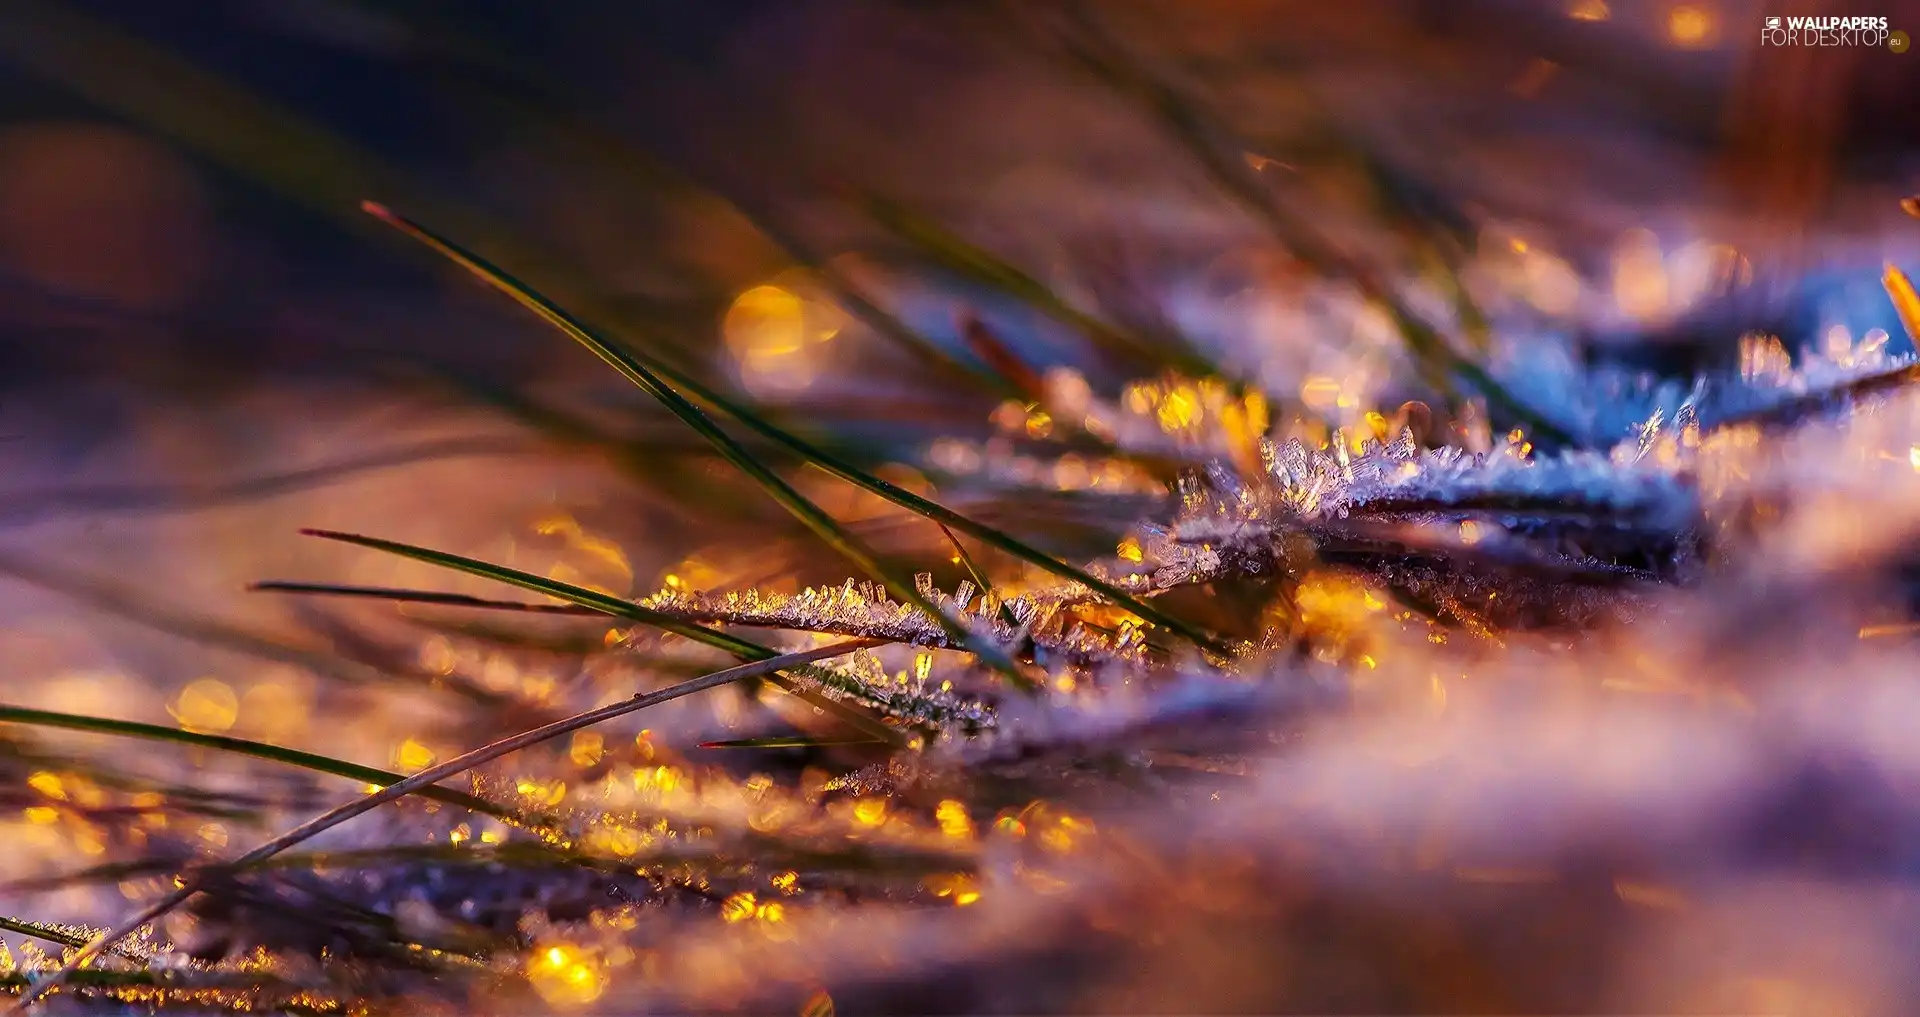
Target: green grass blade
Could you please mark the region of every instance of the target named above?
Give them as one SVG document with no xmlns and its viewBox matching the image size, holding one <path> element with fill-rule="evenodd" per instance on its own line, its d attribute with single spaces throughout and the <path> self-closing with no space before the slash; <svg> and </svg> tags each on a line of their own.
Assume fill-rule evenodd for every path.
<svg viewBox="0 0 1920 1017">
<path fill-rule="evenodd" d="M 303 534 L 364 547 L 485 578 L 546 595 L 608 615 L 655 627 L 724 651 L 744 661 L 766 660 L 780 654 L 768 647 L 706 627 L 676 619 L 624 600 L 581 587 L 475 559 L 392 541 L 335 531 L 304 529 Z M 873 736 L 897 745 L 905 742 L 902 734 L 860 711 L 819 695 L 777 674 L 771 679 L 783 690 Z"/>
<path fill-rule="evenodd" d="M 644 355 L 618 348 L 584 328 L 552 304 L 496 268 L 384 208 L 368 202 L 369 211 L 469 269 L 626 372 L 628 364 L 684 405 L 686 401 L 653 376 L 666 378 L 770 440 L 793 451 L 827 472 L 919 515 L 940 522 L 1059 577 L 1080 583 L 1141 617 L 1218 653 L 1225 648 L 1213 637 L 1186 622 L 1160 611 L 1116 586 L 993 529 L 877 477 L 769 423 L 711 389 L 655 360 L 642 366 Z"/>
<path fill-rule="evenodd" d="M 579 617 L 605 613 L 579 605 L 555 605 L 493 600 L 460 594 L 392 588 L 268 581 L 251 584 L 248 591 L 385 600 L 394 603 L 411 603 L 540 614 L 561 615 Z"/>
<path fill-rule="evenodd" d="M 170 742 L 258 758 L 386 787 L 405 779 L 405 775 L 317 754 L 230 736 L 200 733 L 147 723 L 0 705 L 0 723 L 11 723 Z M 519 814 L 474 796 L 435 786 L 421 793 L 435 800 L 511 820 L 522 820 Z"/>
<path fill-rule="evenodd" d="M 1019 686 L 1032 692 L 1037 687 L 1002 648 L 971 632 L 909 583 L 895 576 L 864 543 L 761 462 L 663 379 L 636 357 L 593 332 L 557 306 L 470 252 L 370 201 L 364 205 L 367 211 L 479 276 L 591 350 L 707 440 L 731 464 L 758 483 L 764 491 L 804 525 L 898 599 L 917 607 L 938 621 L 951 638 Z"/>
</svg>

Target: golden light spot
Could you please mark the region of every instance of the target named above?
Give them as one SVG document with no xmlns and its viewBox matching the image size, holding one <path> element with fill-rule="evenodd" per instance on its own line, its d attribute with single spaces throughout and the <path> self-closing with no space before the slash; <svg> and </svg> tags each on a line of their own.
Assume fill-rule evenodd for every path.
<svg viewBox="0 0 1920 1017">
<path fill-rule="evenodd" d="M 1484 535 L 1480 524 L 1473 521 L 1465 521 L 1460 524 L 1459 529 L 1460 538 L 1464 543 L 1473 544 L 1481 540 Z"/>
<path fill-rule="evenodd" d="M 961 801 L 948 799 L 940 802 L 936 808 L 935 819 L 944 835 L 956 839 L 971 839 L 974 835 L 974 826 L 965 806 Z"/>
<path fill-rule="evenodd" d="M 784 893 L 794 893 L 797 889 L 798 874 L 794 871 L 789 870 L 770 877 L 770 885 Z"/>
<path fill-rule="evenodd" d="M 1907 275 L 1900 269 L 1890 263 L 1884 266 L 1883 287 L 1894 305 L 1904 329 L 1913 341 L 1920 344 L 1920 297 Z"/>
<path fill-rule="evenodd" d="M 59 818 L 59 812 L 56 808 L 45 806 L 36 806 L 23 809 L 23 816 L 30 823 L 38 825 L 49 825 L 57 822 Z"/>
<path fill-rule="evenodd" d="M 184 687 L 167 709 L 183 729 L 204 733 L 217 733 L 226 731 L 232 727 L 238 718 L 239 701 L 233 690 L 225 684 L 214 679 L 208 678 L 195 681 Z"/>
<path fill-rule="evenodd" d="M 29 787 L 46 797 L 57 800 L 64 800 L 68 797 L 60 777 L 52 772 L 40 771 L 29 776 L 27 783 Z"/>
<path fill-rule="evenodd" d="M 1027 832 L 1025 824 L 1015 816 L 1003 816 L 996 820 L 994 827 L 995 832 L 1015 838 L 1024 838 Z"/>
<path fill-rule="evenodd" d="M 451 844 L 457 847 L 471 838 L 471 828 L 466 824 L 460 824 L 449 832 L 449 840 Z"/>
<path fill-rule="evenodd" d="M 1341 393 L 1340 383 L 1334 378 L 1322 376 L 1312 376 L 1304 382 L 1300 391 L 1301 400 L 1311 408 L 1318 410 L 1323 410 L 1335 408 Z"/>
<path fill-rule="evenodd" d="M 824 990 L 816 990 L 802 1005 L 799 1012 L 799 1017 L 835 1017 L 835 1008 L 831 996 Z"/>
<path fill-rule="evenodd" d="M 762 921 L 770 923 L 778 923 L 784 921 L 785 915 L 784 905 L 778 902 L 769 902 L 758 906 L 756 916 Z"/>
<path fill-rule="evenodd" d="M 1575 20 L 1594 22 L 1605 21 L 1609 19 L 1611 12 L 1605 0 L 1573 0 L 1567 10 L 1568 17 Z"/>
<path fill-rule="evenodd" d="M 1667 22 L 1667 33 L 1670 40 L 1678 46 L 1685 48 L 1700 47 L 1710 42 L 1716 26 L 1713 15 L 1709 9 L 1701 5 L 1683 4 L 1670 9 Z"/>
<path fill-rule="evenodd" d="M 662 765 L 649 770 L 636 770 L 633 778 L 636 789 L 642 791 L 653 789 L 665 794 L 675 791 L 682 782 L 682 775 L 674 768 Z"/>
<path fill-rule="evenodd" d="M 606 989 L 607 978 L 598 961 L 573 947 L 554 946 L 533 955 L 527 966 L 526 976 L 535 990 L 548 1004 L 558 1007 L 576 1007 L 589 1005 L 599 999 Z"/>
<path fill-rule="evenodd" d="M 1542 252 L 1535 252 L 1526 256 L 1522 264 L 1522 287 L 1525 298 L 1540 311 L 1553 315 L 1570 313 L 1578 307 L 1583 287 L 1580 277 L 1564 259 Z"/>
<path fill-rule="evenodd" d="M 930 678 L 934 661 L 933 653 L 927 652 L 921 652 L 916 655 L 914 663 L 914 677 L 916 682 L 924 684 Z"/>
<path fill-rule="evenodd" d="M 871 827 L 879 827 L 885 823 L 888 813 L 888 806 L 886 800 L 881 798 L 863 798 L 854 805 L 853 814 L 855 821 L 864 826 Z"/>
<path fill-rule="evenodd" d="M 1035 439 L 1042 439 L 1051 434 L 1053 426 L 1052 416 L 1041 410 L 1034 410 L 1029 412 L 1024 423 L 1024 428 L 1028 436 Z"/>
<path fill-rule="evenodd" d="M 557 781 L 550 784 L 523 778 L 516 783 L 516 790 L 533 804 L 548 805 L 557 805 L 565 798 L 567 787 L 566 783 Z"/>
<path fill-rule="evenodd" d="M 399 771 L 411 773 L 432 766 L 437 757 L 434 752 L 416 740 L 406 739 L 392 753 L 393 764 Z"/>
<path fill-rule="evenodd" d="M 1122 559 L 1130 562 L 1139 563 L 1144 559 L 1143 547 L 1135 537 L 1130 536 L 1123 539 L 1117 547 L 1117 555 Z"/>
<path fill-rule="evenodd" d="M 1200 416 L 1201 408 L 1196 391 L 1185 387 L 1179 387 L 1169 392 L 1162 398 L 1156 411 L 1156 418 L 1163 431 L 1170 433 L 1178 432 L 1197 422 Z"/>
<path fill-rule="evenodd" d="M 777 285 L 762 285 L 745 291 L 736 298 L 721 323 L 722 336 L 749 387 L 765 393 L 792 392 L 809 387 L 818 371 L 811 349 L 836 335 L 839 327 L 829 320 L 833 315 L 827 308 L 814 306 L 793 291 Z"/>
<path fill-rule="evenodd" d="M 419 652 L 419 661 L 422 668 L 430 673 L 444 676 L 452 673 L 458 663 L 452 642 L 446 637 L 437 635 L 430 638 L 423 643 Z"/>
<path fill-rule="evenodd" d="M 721 903 L 720 914 L 724 922 L 737 923 L 753 918 L 758 912 L 756 895 L 749 891 L 742 891 L 727 898 Z"/>
<path fill-rule="evenodd" d="M 1658 317 L 1669 308 L 1669 283 L 1664 256 L 1657 236 L 1645 229 L 1632 229 L 1623 234 L 1616 245 L 1613 257 L 1613 296 L 1618 309 L 1629 317 L 1644 319 Z"/>
<path fill-rule="evenodd" d="M 1056 690 L 1062 693 L 1072 693 L 1077 687 L 1077 681 L 1073 675 L 1063 673 L 1056 678 L 1053 683 Z"/>
<path fill-rule="evenodd" d="M 572 761 L 579 766 L 591 766 L 599 762 L 604 753 L 604 737 L 597 732 L 583 731 L 573 735 L 569 754 Z"/>
<path fill-rule="evenodd" d="M 1161 396 L 1158 387 L 1152 383 L 1138 382 L 1128 386 L 1123 393 L 1123 403 L 1128 410 L 1136 415 L 1145 415 L 1152 411 Z"/>
<path fill-rule="evenodd" d="M 297 687 L 276 682 L 266 682 L 250 686 L 240 698 L 239 714 L 245 717 L 249 731 L 274 741 L 286 740 L 302 732 L 308 727 L 309 702 L 306 695 Z"/>
<path fill-rule="evenodd" d="M 228 844 L 229 835 L 227 829 L 220 823 L 206 823 L 201 826 L 197 832 L 197 836 L 208 845 L 215 847 L 224 847 Z"/>
<path fill-rule="evenodd" d="M 1910 466 L 1916 471 L 1920 471 L 1920 445 L 1910 447 L 1908 459 Z"/>
<path fill-rule="evenodd" d="M 1052 472 L 1054 486 L 1060 490 L 1071 491 L 1084 489 L 1092 485 L 1096 479 L 1092 470 L 1080 456 L 1070 453 L 1063 456 L 1055 462 Z"/>
</svg>

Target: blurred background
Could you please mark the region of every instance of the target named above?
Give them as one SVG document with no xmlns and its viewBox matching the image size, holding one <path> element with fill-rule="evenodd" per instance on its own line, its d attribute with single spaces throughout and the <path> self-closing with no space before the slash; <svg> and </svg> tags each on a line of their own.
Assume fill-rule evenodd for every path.
<svg viewBox="0 0 1920 1017">
<path fill-rule="evenodd" d="M 632 684 L 598 657 L 605 626 L 572 621 L 501 627 L 243 591 L 264 578 L 499 592 L 487 583 L 297 537 L 301 526 L 362 532 L 441 548 L 620 593 L 840 582 L 846 567 L 599 361 L 359 210 L 375 199 L 469 246 L 581 315 L 800 432 L 1072 559 L 1111 553 L 1118 533 L 1165 506 L 1165 474 L 1070 445 L 1067 458 L 1022 459 L 1041 375 L 1067 367 L 1100 399 L 1167 370 L 1232 378 L 1267 392 L 1276 421 L 1335 427 L 1410 398 L 1442 401 L 1412 349 L 1346 285 L 1354 271 L 1414 280 L 1449 336 L 1509 377 L 1548 356 L 1686 376 L 1735 363 L 1741 333 L 1769 330 L 1794 347 L 1883 333 L 1910 349 L 1878 278 L 1886 262 L 1920 269 L 1920 223 L 1899 204 L 1920 189 L 1920 56 L 1890 47 L 1761 47 L 1765 15 L 1878 16 L 1920 33 L 1920 5 L 1664 0 L 725 0 L 524 4 L 439 0 L 0 0 L 0 624 L 7 703 L 246 736 L 402 769 L 519 727 L 525 709 L 590 704 Z M 800 485 L 893 558 L 950 585 L 966 574 L 930 528 L 809 472 Z M 26 741 L 202 785 L 245 782 L 258 766 L 154 744 L 43 740 Z M 72 869 L 73 828 L 22 815 L 0 820 L 14 880 Z M 111 923 L 127 896 L 89 885 L 23 899 L 18 911 Z M 195 850 L 254 842 L 273 828 L 264 815 L 194 828 Z M 687 744 L 741 722 L 704 704 L 685 721 Z M 1259 208 L 1269 198 L 1320 238 L 1306 241 Z M 1603 429 L 1571 440 L 1600 448 L 1625 435 Z M 82 853 L 118 857 L 127 846 L 107 837 Z"/>
</svg>

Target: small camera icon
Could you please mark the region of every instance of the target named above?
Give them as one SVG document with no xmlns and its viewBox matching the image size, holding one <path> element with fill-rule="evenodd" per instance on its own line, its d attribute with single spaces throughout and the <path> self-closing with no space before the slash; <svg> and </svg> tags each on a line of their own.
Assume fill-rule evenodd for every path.
<svg viewBox="0 0 1920 1017">
<path fill-rule="evenodd" d="M 1782 19 L 1779 17 L 1767 17 L 1765 20 L 1765 26 L 1767 30 L 1777 30 L 1781 27 Z"/>
</svg>

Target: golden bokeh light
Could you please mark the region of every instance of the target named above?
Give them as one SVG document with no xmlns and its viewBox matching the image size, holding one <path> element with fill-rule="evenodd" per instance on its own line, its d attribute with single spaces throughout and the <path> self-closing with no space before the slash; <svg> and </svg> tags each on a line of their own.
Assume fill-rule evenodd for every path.
<svg viewBox="0 0 1920 1017">
<path fill-rule="evenodd" d="M 168 707 L 169 714 L 185 729 L 205 733 L 219 733 L 232 729 L 239 716 L 239 698 L 227 684 L 212 678 L 204 678 L 190 683 L 183 688 Z"/>
</svg>

